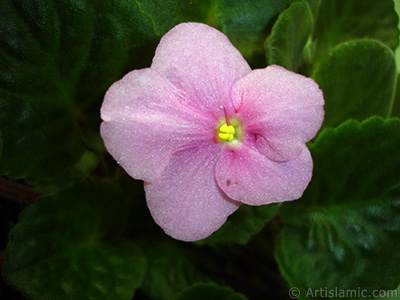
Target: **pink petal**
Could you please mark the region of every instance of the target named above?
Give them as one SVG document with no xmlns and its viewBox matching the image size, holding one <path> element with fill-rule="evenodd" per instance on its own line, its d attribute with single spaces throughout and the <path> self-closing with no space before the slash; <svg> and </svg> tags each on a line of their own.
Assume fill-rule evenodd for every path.
<svg viewBox="0 0 400 300">
<path fill-rule="evenodd" d="M 242 145 L 241 148 L 223 155 L 218 161 L 216 167 L 216 178 L 219 185 L 226 194 L 233 199 L 251 205 L 260 205 L 297 199 L 301 197 L 312 177 L 312 159 L 309 150 L 304 144 L 301 153 L 298 157 L 293 160 L 286 162 L 276 162 L 270 160 L 262 154 L 255 148 Z"/>
<path fill-rule="evenodd" d="M 252 71 L 234 85 L 232 92 L 232 96 L 238 115 L 245 124 L 247 133 L 256 134 L 256 144 L 259 150 L 270 159 L 277 161 L 287 161 L 296 157 L 301 153 L 303 144 L 313 138 L 322 124 L 324 113 L 323 108 L 324 102 L 322 92 L 313 80 L 287 70 L 278 66 L 270 66 L 265 69 Z"/>
<path fill-rule="evenodd" d="M 217 127 L 214 119 L 179 102 L 172 92 L 166 80 L 155 71 L 150 69 L 144 69 L 131 72 L 119 81 L 113 84 L 107 92 L 101 110 L 101 116 L 104 121 L 101 126 L 101 135 L 108 151 L 127 172 L 134 178 L 149 181 L 157 180 L 167 165 L 172 155 L 176 152 L 213 142 L 214 135 L 213 130 Z"/>
<path fill-rule="evenodd" d="M 230 115 L 234 113 L 230 92 L 232 85 L 240 78 L 251 70 L 249 66 L 237 49 L 235 49 L 226 36 L 217 30 L 204 24 L 194 23 L 183 23 L 176 26 L 165 35 L 158 46 L 151 67 L 167 78 L 176 88 L 175 92 L 180 99 L 185 102 L 200 109 L 204 112 L 212 115 L 218 119 L 223 118 L 223 111 L 219 108 L 223 104 Z"/>
<path fill-rule="evenodd" d="M 231 214 L 238 208 L 240 204 L 228 198 L 219 188 L 215 180 L 214 171 L 215 164 L 219 156 L 221 149 L 219 145 L 215 144 L 206 147 L 194 149 L 176 154 L 171 160 L 159 181 L 145 185 L 147 203 L 151 213 L 156 223 L 163 228 L 166 233 L 176 239 L 187 241 L 193 241 L 202 239 L 210 235 L 221 226 L 225 222 L 227 217 Z"/>
</svg>

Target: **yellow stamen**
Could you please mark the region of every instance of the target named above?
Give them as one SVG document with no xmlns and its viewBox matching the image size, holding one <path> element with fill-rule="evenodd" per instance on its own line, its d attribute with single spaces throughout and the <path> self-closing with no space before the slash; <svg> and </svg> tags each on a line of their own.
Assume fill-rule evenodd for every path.
<svg viewBox="0 0 400 300">
<path fill-rule="evenodd" d="M 233 126 L 224 124 L 219 128 L 219 132 L 218 136 L 221 140 L 229 142 L 233 140 L 235 133 L 235 129 Z"/>
</svg>

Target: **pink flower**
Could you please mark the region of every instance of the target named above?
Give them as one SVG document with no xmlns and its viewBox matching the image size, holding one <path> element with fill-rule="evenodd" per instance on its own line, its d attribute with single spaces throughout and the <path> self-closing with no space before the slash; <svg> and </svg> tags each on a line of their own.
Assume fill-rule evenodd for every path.
<svg viewBox="0 0 400 300">
<path fill-rule="evenodd" d="M 101 110 L 101 116 L 104 121 L 101 126 L 101 135 L 109 152 L 131 177 L 146 181 L 145 187 L 147 203 L 153 218 L 166 233 L 179 240 L 192 241 L 205 238 L 218 229 L 241 204 L 260 205 L 297 199 L 301 197 L 312 177 L 312 159 L 305 143 L 314 137 L 323 120 L 323 97 L 321 91 L 313 80 L 275 65 L 252 71 L 242 56 L 231 44 L 225 35 L 215 29 L 203 24 L 193 23 L 183 23 L 170 30 L 161 40 L 150 68 L 132 71 L 111 86 L 106 95 Z"/>
</svg>

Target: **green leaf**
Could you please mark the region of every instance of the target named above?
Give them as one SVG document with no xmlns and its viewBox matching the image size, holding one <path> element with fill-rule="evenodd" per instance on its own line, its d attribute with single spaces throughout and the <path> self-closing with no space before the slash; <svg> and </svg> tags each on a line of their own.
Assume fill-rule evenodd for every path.
<svg viewBox="0 0 400 300">
<path fill-rule="evenodd" d="M 307 2 L 303 1 L 295 2 L 285 11 L 280 15 L 272 30 L 271 34 L 266 41 L 264 45 L 266 52 L 267 60 L 268 64 L 276 64 L 282 66 L 287 69 L 296 72 L 298 71 L 303 56 L 303 52 L 309 38 L 312 33 L 313 27 L 313 16 L 310 8 Z"/>
<path fill-rule="evenodd" d="M 135 53 L 154 35 L 150 21 L 134 1 L 110 0 L 74 0 L 68 1 L 36 0 L 2 1 L 0 5 L 0 106 L 0 125 L 3 135 L 4 148 L 0 163 L 0 174 L 5 174 L 13 178 L 23 178 L 32 183 L 47 186 L 63 186 L 83 178 L 95 167 L 98 161 L 97 151 L 103 151 L 102 141 L 99 136 L 99 109 L 106 89 L 124 74 L 125 70 L 135 57 Z"/>
<path fill-rule="evenodd" d="M 235 47 L 248 59 L 254 55 L 264 55 L 263 44 L 273 23 L 273 19 L 288 7 L 294 0 L 247 0 L 243 1 L 229 0 L 218 0 L 217 10 L 216 14 L 218 23 L 221 29 L 228 37 Z"/>
<path fill-rule="evenodd" d="M 135 290 L 140 284 L 144 275 L 145 267 L 145 260 L 138 247 L 131 242 L 118 238 L 125 224 L 127 215 L 127 204 L 119 187 L 105 181 L 91 180 L 60 191 L 56 195 L 40 197 L 36 203 L 26 209 L 20 216 L 20 223 L 15 226 L 10 235 L 10 240 L 6 252 L 6 259 L 4 267 L 4 276 L 12 285 L 34 300 L 100 299 L 109 300 L 131 299 Z"/>
<path fill-rule="evenodd" d="M 398 74 L 397 77 L 395 92 L 390 113 L 390 117 L 395 117 L 400 118 L 400 74 Z"/>
<path fill-rule="evenodd" d="M 242 205 L 235 213 L 231 215 L 221 228 L 209 237 L 198 242 L 199 245 L 208 244 L 214 245 L 234 243 L 243 245 L 246 244 L 253 234 L 257 233 L 263 228 L 265 223 L 271 219 L 276 215 L 278 208 L 277 204 L 272 204 L 255 207 L 246 205 Z"/>
<path fill-rule="evenodd" d="M 151 19 L 155 33 L 159 36 L 163 35 L 173 27 L 178 24 L 184 22 L 199 22 L 206 23 L 210 13 L 213 10 L 211 6 L 214 0 L 193 0 L 189 1 L 173 0 L 155 1 L 157 0 L 137 0 L 137 2 L 140 6 L 141 10 Z"/>
<path fill-rule="evenodd" d="M 314 40 L 317 42 L 317 49 L 316 60 L 321 60 L 329 53 L 330 49 L 340 43 L 354 39 L 368 38 L 378 40 L 385 44 L 393 50 L 396 48 L 399 42 L 398 17 L 395 12 L 393 0 L 365 0 L 361 1 L 355 0 L 322 0 L 321 3 L 315 28 Z"/>
<path fill-rule="evenodd" d="M 301 199 L 281 205 L 281 216 L 285 225 L 278 239 L 276 258 L 282 273 L 292 286 L 299 288 L 304 300 L 308 287 L 315 290 L 321 288 L 350 290 L 356 287 L 369 293 L 374 290 L 384 290 L 395 289 L 399 283 L 400 232 L 400 120 L 392 120 L 384 121 L 379 118 L 371 118 L 361 124 L 355 121 L 350 121 L 335 129 L 326 129 L 310 147 L 314 163 L 314 173 L 312 181 Z"/>
<path fill-rule="evenodd" d="M 325 114 L 323 127 L 334 127 L 349 119 L 355 119 L 361 121 L 371 116 L 376 115 L 385 118 L 388 116 L 391 106 L 395 86 L 396 74 L 396 70 L 393 52 L 387 47 L 378 41 L 366 40 L 357 40 L 338 45 L 331 52 L 329 56 L 320 65 L 313 76 L 314 80 L 318 83 L 324 95 L 325 103 Z"/>
<path fill-rule="evenodd" d="M 400 291 L 400 286 L 398 286 L 397 289 L 394 290 L 384 291 L 380 293 L 382 294 L 378 297 L 374 299 L 376 300 L 397 300 L 399 299 Z"/>
<path fill-rule="evenodd" d="M 173 299 L 176 300 L 205 300 L 203 299 L 212 300 L 244 300 L 248 299 L 243 295 L 235 292 L 231 289 L 232 288 L 219 286 L 216 284 L 210 283 L 206 284 L 197 284 L 189 288 L 182 292 Z"/>
<path fill-rule="evenodd" d="M 196 264 L 200 261 L 199 257 L 200 253 L 198 249 L 186 247 L 181 243 L 170 243 L 165 241 L 142 239 L 144 240 L 138 241 L 146 256 L 146 260 L 148 265 L 146 275 L 141 288 L 151 299 L 157 299 L 168 300 L 173 298 L 173 296 L 185 288 L 199 282 L 206 282 L 211 280 L 202 273 Z M 203 258 L 200 263 L 205 263 Z"/>
</svg>

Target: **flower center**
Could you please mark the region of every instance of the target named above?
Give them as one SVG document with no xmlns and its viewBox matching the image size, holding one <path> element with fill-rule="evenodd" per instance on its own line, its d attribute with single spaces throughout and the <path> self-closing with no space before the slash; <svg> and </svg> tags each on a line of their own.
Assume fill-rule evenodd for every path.
<svg viewBox="0 0 400 300">
<path fill-rule="evenodd" d="M 225 125 L 220 126 L 218 136 L 221 141 L 224 141 L 229 142 L 233 140 L 235 133 L 236 132 L 234 127 L 231 125 L 223 124 Z"/>
<path fill-rule="evenodd" d="M 235 117 L 231 120 L 229 120 L 226 110 L 222 105 L 221 107 L 224 111 L 225 115 L 225 119 L 220 121 L 218 126 L 218 130 L 217 134 L 219 142 L 226 143 L 227 143 L 231 146 L 233 146 L 237 145 L 240 140 L 242 136 L 242 128 L 240 123 Z"/>
</svg>

